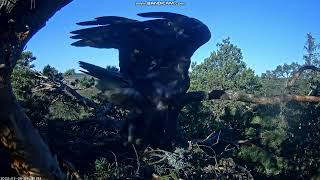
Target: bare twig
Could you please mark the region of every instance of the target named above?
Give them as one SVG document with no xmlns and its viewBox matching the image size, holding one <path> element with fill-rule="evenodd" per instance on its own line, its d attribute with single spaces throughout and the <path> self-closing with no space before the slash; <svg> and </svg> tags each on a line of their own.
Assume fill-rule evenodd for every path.
<svg viewBox="0 0 320 180">
<path fill-rule="evenodd" d="M 166 160 L 167 158 L 168 157 L 162 156 L 161 159 L 158 160 L 153 162 L 148 163 L 149 165 L 153 165 L 158 164 Z"/>
<path fill-rule="evenodd" d="M 217 140 L 213 145 L 215 145 L 219 143 L 221 132 L 221 130 L 220 130 L 218 135 Z"/>
<path fill-rule="evenodd" d="M 138 166 L 136 171 L 136 175 L 139 174 L 140 168 L 140 163 L 139 159 L 138 154 L 134 145 L 133 143 L 132 146 L 136 156 L 137 166 Z"/>
<path fill-rule="evenodd" d="M 174 154 L 170 152 L 164 150 L 158 149 L 147 148 L 144 153 L 144 155 L 147 155 L 151 157 L 157 157 L 161 159 L 151 162 L 147 163 L 150 165 L 153 165 L 158 164 L 166 160 L 167 160 L 167 154 Z"/>
<path fill-rule="evenodd" d="M 108 151 L 112 153 L 115 159 L 115 163 L 117 171 L 117 174 L 119 174 L 119 170 L 118 165 L 117 157 L 113 151 Z"/>
</svg>

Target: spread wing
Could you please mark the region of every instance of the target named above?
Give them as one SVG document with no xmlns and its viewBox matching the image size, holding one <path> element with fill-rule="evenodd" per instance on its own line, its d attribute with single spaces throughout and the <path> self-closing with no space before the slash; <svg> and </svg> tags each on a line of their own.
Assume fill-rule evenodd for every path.
<svg viewBox="0 0 320 180">
<path fill-rule="evenodd" d="M 211 36 L 209 28 L 199 20 L 175 13 L 163 12 L 152 12 L 148 13 L 140 13 L 139 16 L 153 19 L 144 21 L 140 21 L 121 17 L 111 16 L 99 17 L 92 21 L 80 22 L 79 25 L 88 26 L 95 26 L 88 28 L 70 32 L 75 35 L 70 38 L 78 40 L 71 45 L 78 46 L 87 46 L 99 48 L 115 48 L 119 50 L 119 60 L 120 72 L 127 75 L 131 70 L 133 64 L 140 67 L 139 69 L 140 73 L 145 74 L 143 70 L 147 71 L 153 61 L 159 61 L 163 59 L 175 59 L 171 56 L 182 56 L 188 59 L 198 48 L 209 40 Z"/>
<path fill-rule="evenodd" d="M 96 86 L 96 87 L 102 91 L 101 97 L 106 99 L 110 102 L 114 103 L 116 105 L 120 105 L 128 107 L 132 107 L 136 108 L 139 104 L 143 104 L 144 99 L 139 92 L 134 89 L 130 80 L 123 76 L 121 73 L 108 70 L 104 68 L 91 64 L 85 62 L 79 61 L 80 67 L 86 70 L 87 71 L 79 70 L 98 79 L 98 82 Z"/>
<path fill-rule="evenodd" d="M 79 70 L 85 73 L 98 79 L 99 79 L 97 86 L 97 88 L 103 91 L 119 88 L 127 88 L 131 86 L 131 82 L 120 73 L 118 72 L 111 71 L 101 67 L 88 63 L 80 61 L 79 62 L 80 67 L 86 70 L 87 71 Z"/>
</svg>

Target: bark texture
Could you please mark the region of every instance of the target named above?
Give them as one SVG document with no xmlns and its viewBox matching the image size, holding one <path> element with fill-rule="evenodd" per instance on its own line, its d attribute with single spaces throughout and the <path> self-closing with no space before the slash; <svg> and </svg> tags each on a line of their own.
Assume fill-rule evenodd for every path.
<svg viewBox="0 0 320 180">
<path fill-rule="evenodd" d="M 57 159 L 51 153 L 48 147 L 44 142 L 37 131 L 33 126 L 14 96 L 10 82 L 10 76 L 18 58 L 29 39 L 44 26 L 47 20 L 56 12 L 61 8 L 71 2 L 71 0 L 43 0 L 39 1 L 31 0 L 1 0 L 0 3 L 0 103 L 0 141 L 9 152 L 11 157 L 11 166 L 17 171 L 20 176 L 27 177 L 41 177 L 44 179 L 64 179 L 64 175 L 59 166 Z"/>
</svg>

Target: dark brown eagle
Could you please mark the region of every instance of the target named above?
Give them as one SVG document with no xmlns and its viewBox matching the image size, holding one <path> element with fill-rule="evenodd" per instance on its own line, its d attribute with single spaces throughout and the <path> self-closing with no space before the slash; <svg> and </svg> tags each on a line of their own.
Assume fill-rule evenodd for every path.
<svg viewBox="0 0 320 180">
<path fill-rule="evenodd" d="M 159 128 L 162 136 L 168 132 L 168 126 L 174 122 L 181 107 L 179 107 L 179 100 L 184 96 L 188 89 L 190 82 L 188 74 L 188 70 L 191 62 L 190 58 L 196 50 L 210 39 L 211 35 L 207 26 L 196 19 L 179 14 L 166 12 L 151 12 L 147 13 L 141 13 L 137 16 L 153 19 L 142 21 L 114 16 L 99 17 L 92 21 L 81 22 L 76 24 L 84 26 L 95 26 L 88 28 L 70 32 L 75 35 L 70 38 L 78 40 L 71 45 L 78 46 L 88 46 L 98 48 L 114 48 L 119 50 L 119 62 L 120 72 L 111 72 L 106 69 L 90 64 L 84 62 L 80 62 L 80 66 L 84 69 L 86 73 L 100 79 L 99 87 L 104 92 L 111 102 L 124 105 L 129 104 L 143 112 L 143 118 L 148 118 L 143 120 L 144 128 Z M 148 131 L 148 135 L 153 132 Z"/>
</svg>

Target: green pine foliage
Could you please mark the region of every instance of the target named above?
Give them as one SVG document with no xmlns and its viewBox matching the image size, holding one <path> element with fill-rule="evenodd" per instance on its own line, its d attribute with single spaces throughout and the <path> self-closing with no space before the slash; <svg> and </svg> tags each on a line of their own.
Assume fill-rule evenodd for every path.
<svg viewBox="0 0 320 180">
<path fill-rule="evenodd" d="M 32 62 L 36 60 L 32 53 L 27 51 L 28 52 L 23 52 L 17 63 L 13 71 L 12 76 L 12 85 L 14 93 L 27 114 L 35 125 L 44 124 L 51 120 L 59 119 L 70 120 L 76 120 L 90 115 L 89 110 L 82 106 L 74 102 L 71 98 L 61 95 L 35 89 L 33 88 L 41 86 L 41 79 L 36 76 L 37 72 L 34 68 Z M 63 75 L 59 71 L 52 66 L 48 65 L 43 68 L 42 73 L 53 81 L 58 81 L 63 79 Z M 82 84 L 88 86 L 94 84 L 94 80 L 89 79 L 85 79 Z"/>
<path fill-rule="evenodd" d="M 217 134 L 219 138 L 207 145 L 184 148 L 175 147 L 175 151 L 151 150 L 149 154 L 138 150 L 138 157 L 128 158 L 117 155 L 112 159 L 99 156 L 93 164 L 93 170 L 87 174 L 87 179 L 117 179 L 137 175 L 136 158 L 140 158 L 141 170 L 151 169 L 160 176 L 160 179 L 177 179 L 181 178 L 198 179 L 211 179 L 215 178 L 224 179 L 252 179 L 251 174 L 258 179 L 320 179 L 320 104 L 291 102 L 274 105 L 261 105 L 232 101 L 211 100 L 213 101 L 196 102 L 185 106 L 179 116 L 179 135 L 181 139 L 199 141 L 205 138 L 211 133 Z M 273 96 L 289 94 L 320 96 L 319 86 L 320 80 L 319 74 L 311 71 L 304 72 L 291 88 L 287 86 L 291 76 L 303 65 L 296 63 L 279 65 L 273 70 L 269 70 L 259 76 L 251 69 L 247 67 L 240 48 L 231 42 L 230 37 L 217 44 L 217 50 L 212 52 L 210 56 L 198 64 L 192 63 L 190 73 L 190 91 L 202 90 L 206 91 L 217 90 L 228 90 L 239 91 L 259 96 Z M 41 81 L 36 75 L 32 62 L 36 59 L 31 52 L 24 52 L 19 60 L 12 74 L 12 84 L 15 95 L 32 121 L 36 124 L 50 121 L 54 122 L 58 120 L 75 120 L 84 119 L 91 115 L 91 111 L 76 102 L 71 98 L 58 94 L 52 94 L 40 91 L 35 91 L 34 87 L 38 86 Z M 99 103 L 103 103 L 98 91 L 94 87 L 95 79 L 79 73 L 75 73 L 74 69 L 68 70 L 63 74 L 49 65 L 42 70 L 42 74 L 57 82 L 62 81 L 67 82 L 81 94 Z M 307 65 L 320 66 L 319 44 L 310 32 L 305 43 L 305 53 L 302 57 Z M 115 119 L 124 119 L 128 112 L 118 107 L 113 107 L 106 116 Z M 107 69 L 114 71 L 120 71 L 117 67 L 108 66 Z"/>
<path fill-rule="evenodd" d="M 186 135 L 194 138 L 203 137 L 210 132 L 216 132 L 220 130 L 227 133 L 228 139 L 232 139 L 235 142 L 243 139 L 252 140 L 252 143 L 242 145 L 226 154 L 236 159 L 237 163 L 245 165 L 254 171 L 258 177 L 267 178 L 275 177 L 298 178 L 309 178 L 316 174 L 320 167 L 320 147 L 319 141 L 315 139 L 319 137 L 320 124 L 318 118 L 318 105 L 314 104 L 306 104 L 289 102 L 284 104 L 276 105 L 258 105 L 236 102 L 209 101 L 190 105 L 185 107 L 182 113 L 180 122 Z M 254 71 L 247 67 L 243 60 L 241 49 L 231 43 L 230 37 L 217 44 L 217 51 L 213 53 L 200 64 L 193 63 L 190 74 L 191 80 L 191 90 L 204 90 L 209 91 L 214 89 L 233 90 L 265 96 L 273 96 L 286 94 L 314 95 L 318 95 L 319 75 L 316 73 L 308 71 L 301 76 L 292 87 L 286 88 L 287 84 L 291 76 L 302 66 L 297 63 L 286 64 L 277 66 L 275 70 L 270 70 L 263 74 L 259 77 L 254 74 Z M 306 64 L 313 65 L 318 67 L 319 61 L 319 50 L 314 38 L 309 33 L 307 36 L 306 53 L 303 57 L 305 60 Z"/>
</svg>

